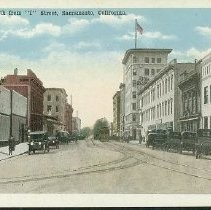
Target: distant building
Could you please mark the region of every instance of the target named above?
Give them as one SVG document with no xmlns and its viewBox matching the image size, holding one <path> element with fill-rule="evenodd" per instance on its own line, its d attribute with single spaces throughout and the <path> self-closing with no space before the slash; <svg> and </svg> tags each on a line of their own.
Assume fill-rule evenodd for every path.
<svg viewBox="0 0 211 210">
<path fill-rule="evenodd" d="M 44 115 L 51 116 L 57 119 L 59 127 L 55 127 L 55 132 L 61 130 L 65 130 L 66 128 L 66 111 L 67 99 L 67 95 L 65 89 L 61 88 L 46 88 L 45 92 L 44 93 L 44 103 L 43 101 L 44 107 Z"/>
<path fill-rule="evenodd" d="M 211 128 L 211 53 L 210 53 L 202 59 L 201 66 L 201 79 L 202 77 L 201 86 L 201 113 L 202 117 L 201 124 L 201 128 Z"/>
<path fill-rule="evenodd" d="M 79 133 L 81 129 L 81 119 L 78 117 L 73 117 L 72 120 L 72 132 L 75 133 Z"/>
<path fill-rule="evenodd" d="M 180 116 L 181 118 L 180 109 L 180 104 L 182 104 L 181 92 L 178 87 L 179 83 L 179 78 L 182 72 L 186 70 L 189 71 L 194 68 L 195 63 L 178 63 L 174 59 L 172 62 L 142 88 L 139 93 L 140 95 L 140 118 L 141 136 L 145 138 L 148 130 L 155 129 L 164 129 L 171 128 L 175 131 L 180 131 Z"/>
<path fill-rule="evenodd" d="M 27 75 L 18 75 L 18 71 L 16 68 L 13 75 L 8 75 L 1 80 L 2 85 L 7 88 L 11 90 L 14 90 L 22 95 L 27 98 L 27 106 L 28 104 L 27 111 L 27 127 L 32 131 L 44 130 L 43 129 L 43 94 L 45 90 L 42 83 L 33 72 L 32 70 L 28 69 L 27 70 Z"/>
<path fill-rule="evenodd" d="M 120 136 L 120 91 L 117 91 L 113 97 L 113 135 L 116 136 Z"/>
<path fill-rule="evenodd" d="M 200 128 L 201 106 L 201 86 L 200 67 L 199 69 L 200 65 L 199 63 L 194 63 L 196 64 L 190 65 L 190 68 L 185 68 L 183 72 L 181 72 L 178 79 L 179 81 L 178 87 L 180 88 L 181 92 L 181 103 L 178 103 L 178 106 L 180 106 L 180 131 L 188 131 L 195 132 Z"/>
<path fill-rule="evenodd" d="M 125 121 L 124 123 L 125 117 L 125 84 L 121 83 L 119 87 L 120 91 L 120 137 L 122 138 L 124 137 L 125 125 Z"/>
<path fill-rule="evenodd" d="M 169 49 L 151 49 L 139 48 L 137 49 L 131 49 L 127 50 L 122 61 L 123 65 L 123 82 L 125 85 L 125 112 L 124 129 L 125 137 L 131 137 L 134 139 L 139 139 L 140 128 L 139 127 L 138 98 L 138 92 L 148 81 L 156 76 L 163 68 L 167 66 L 168 54 L 173 50 Z"/>
<path fill-rule="evenodd" d="M 0 145 L 1 145 L 8 141 L 8 140 L 10 136 L 12 134 L 16 141 L 23 142 L 27 140 L 27 124 L 26 126 L 27 118 L 27 98 L 21 95 L 15 91 L 13 90 L 9 90 L 6 88 L 2 86 L 0 86 Z"/>
<path fill-rule="evenodd" d="M 66 129 L 71 135 L 72 131 L 72 118 L 73 110 L 72 105 L 71 105 L 67 103 L 66 105 L 65 116 L 65 121 Z"/>
</svg>

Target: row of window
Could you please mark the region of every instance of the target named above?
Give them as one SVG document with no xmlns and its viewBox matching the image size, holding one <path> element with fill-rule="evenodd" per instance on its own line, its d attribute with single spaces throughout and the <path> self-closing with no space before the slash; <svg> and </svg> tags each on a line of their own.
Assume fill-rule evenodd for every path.
<svg viewBox="0 0 211 210">
<path fill-rule="evenodd" d="M 198 110 L 198 102 L 197 95 L 196 91 L 190 91 L 188 92 L 184 94 L 183 94 L 182 98 L 183 104 L 183 115 L 187 113 L 190 114 L 196 114 Z"/>
<path fill-rule="evenodd" d="M 173 113 L 173 100 L 172 98 L 170 99 L 165 101 L 161 103 L 157 104 L 157 106 L 152 107 L 146 110 L 142 113 L 142 118 L 141 116 L 142 124 L 144 121 L 148 121 L 158 119 L 162 117 L 172 115 Z"/>
<path fill-rule="evenodd" d="M 208 101 L 211 103 L 211 85 L 209 87 L 210 87 L 209 90 L 210 89 L 210 94 L 209 94 L 208 93 L 209 89 L 208 91 L 208 87 L 208 86 L 205 86 L 204 89 L 204 104 L 208 104 Z M 210 101 L 209 98 L 208 100 L 209 96 L 210 95 Z"/>
<path fill-rule="evenodd" d="M 208 65 L 202 68 L 202 76 L 205 76 L 210 74 L 211 72 L 211 64 Z"/>
<path fill-rule="evenodd" d="M 205 129 L 209 129 L 207 128 L 211 129 L 211 115 L 210 117 L 206 116 L 204 117 L 203 118 L 203 123 L 202 127 Z M 208 118 L 210 122 L 208 126 Z"/>
<path fill-rule="evenodd" d="M 47 105 L 47 111 L 48 113 L 53 111 L 53 107 L 51 105 Z M 59 106 L 55 106 L 55 111 L 58 112 L 59 112 Z"/>
<path fill-rule="evenodd" d="M 150 88 L 152 89 L 146 93 L 141 99 L 141 107 L 142 107 L 154 101 L 155 101 L 156 97 L 156 91 L 157 93 L 157 98 L 159 98 L 164 95 L 168 93 L 173 90 L 173 74 L 170 76 L 169 76 L 158 83 L 155 89 L 155 87 Z"/>
<path fill-rule="evenodd" d="M 144 62 L 147 63 L 154 63 L 152 64 L 156 63 L 160 63 L 159 64 L 163 61 L 162 60 L 159 56 L 158 58 L 153 57 L 149 58 L 150 57 L 144 57 Z M 133 63 L 138 63 L 139 60 L 138 59 L 136 56 L 133 56 Z M 140 57 L 139 59 L 141 59 Z"/>
<path fill-rule="evenodd" d="M 49 94 L 47 97 L 47 101 L 52 101 L 52 96 Z M 57 94 L 55 98 L 57 102 L 58 100 L 59 102 L 59 96 Z"/>
<path fill-rule="evenodd" d="M 144 75 L 147 76 L 151 76 L 149 75 L 153 76 L 157 73 L 159 73 L 161 69 L 156 69 L 152 68 L 151 71 L 149 68 L 145 68 L 144 71 Z"/>
<path fill-rule="evenodd" d="M 132 121 L 135 122 L 136 122 L 136 118 L 137 120 L 136 115 L 137 114 L 134 114 L 126 116 L 125 120 L 127 121 L 125 122 L 130 121 L 130 117 L 132 117 Z"/>
</svg>

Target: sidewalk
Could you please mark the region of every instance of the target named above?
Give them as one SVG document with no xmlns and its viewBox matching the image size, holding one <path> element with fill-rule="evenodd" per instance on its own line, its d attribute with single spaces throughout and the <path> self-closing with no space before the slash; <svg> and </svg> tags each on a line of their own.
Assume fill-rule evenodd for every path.
<svg viewBox="0 0 211 210">
<path fill-rule="evenodd" d="M 21 143 L 17 145 L 16 144 L 15 150 L 12 155 L 9 155 L 9 150 L 8 146 L 4 147 L 1 147 L 0 150 L 0 161 L 6 159 L 16 156 L 26 153 L 28 150 L 28 142 L 23 142 L 25 143 Z"/>
</svg>

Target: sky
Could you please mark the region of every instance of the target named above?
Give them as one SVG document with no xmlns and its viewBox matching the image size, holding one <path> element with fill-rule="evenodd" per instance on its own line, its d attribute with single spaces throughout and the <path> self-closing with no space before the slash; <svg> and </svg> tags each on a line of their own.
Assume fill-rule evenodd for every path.
<svg viewBox="0 0 211 210">
<path fill-rule="evenodd" d="M 31 9 L 0 9 L 0 77 L 13 73 L 14 69 L 18 68 L 20 74 L 25 74 L 27 69 L 32 69 L 43 83 L 46 88 L 51 87 L 66 88 L 69 103 L 72 94 L 72 102 L 75 117 L 77 110 L 82 122 L 82 126 L 92 126 L 98 118 L 106 117 L 110 121 L 112 121 L 112 97 L 119 88 L 119 84 L 123 79 L 123 72 L 122 59 L 126 50 L 134 47 L 134 23 L 136 18 L 144 31 L 142 35 L 138 34 L 138 48 L 169 48 L 174 50 L 169 56 L 169 60 L 176 58 L 180 62 L 192 62 L 203 57 L 211 51 L 211 9 L 143 9 L 134 9 L 130 8 L 122 9 L 118 8 L 106 9 L 101 8 L 79 9 L 34 9 L 32 15 L 27 12 Z M 90 10 L 95 13 L 91 16 L 74 16 L 62 15 L 63 10 L 70 11 Z M 126 15 L 119 16 L 107 15 L 98 15 L 98 10 L 121 10 L 126 12 Z M 46 16 L 40 15 L 41 11 L 56 11 L 58 15 L 52 16 Z M 7 15 L 10 10 L 21 11 L 21 15 Z M 2 15 L 4 10 L 6 15 Z"/>
</svg>

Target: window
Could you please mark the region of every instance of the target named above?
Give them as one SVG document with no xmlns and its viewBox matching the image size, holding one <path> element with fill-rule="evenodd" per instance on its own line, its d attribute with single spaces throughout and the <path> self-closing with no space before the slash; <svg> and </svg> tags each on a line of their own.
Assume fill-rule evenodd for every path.
<svg viewBox="0 0 211 210">
<path fill-rule="evenodd" d="M 49 105 L 47 107 L 47 112 L 51 112 L 52 111 L 52 107 L 53 106 Z"/>
<path fill-rule="evenodd" d="M 159 98 L 159 94 L 160 90 L 159 89 L 159 85 L 157 85 L 157 98 Z"/>
<path fill-rule="evenodd" d="M 155 73 L 155 69 L 151 69 L 151 75 L 153 76 Z"/>
<path fill-rule="evenodd" d="M 145 75 L 148 76 L 149 76 L 149 69 L 145 69 Z"/>
<path fill-rule="evenodd" d="M 173 111 L 173 99 L 171 99 L 170 102 L 170 112 L 172 115 Z"/>
<path fill-rule="evenodd" d="M 204 104 L 207 104 L 208 102 L 208 86 L 204 87 Z"/>
<path fill-rule="evenodd" d="M 151 58 L 151 62 L 154 63 L 155 63 L 155 58 Z"/>
<path fill-rule="evenodd" d="M 204 129 L 208 129 L 208 117 L 204 117 Z"/>
<path fill-rule="evenodd" d="M 59 112 L 59 108 L 60 107 L 56 106 L 56 112 Z"/>
<path fill-rule="evenodd" d="M 167 92 L 167 77 L 165 80 L 165 95 Z"/>
<path fill-rule="evenodd" d="M 162 95 L 164 95 L 164 81 L 162 81 Z"/>
<path fill-rule="evenodd" d="M 136 56 L 133 56 L 133 62 L 136 63 L 138 62 L 138 60 Z"/>
<path fill-rule="evenodd" d="M 173 88 L 173 75 L 171 75 L 171 83 L 170 81 L 171 85 L 171 91 Z"/>
<path fill-rule="evenodd" d="M 47 98 L 48 101 L 51 101 L 51 95 L 48 95 Z"/>
<path fill-rule="evenodd" d="M 159 105 L 157 105 L 157 118 L 159 118 Z"/>
<path fill-rule="evenodd" d="M 170 90 L 170 75 L 168 78 L 168 93 Z"/>
<path fill-rule="evenodd" d="M 170 100 L 168 100 L 168 115 L 170 115 Z"/>
<path fill-rule="evenodd" d="M 149 58 L 147 57 L 145 57 L 145 63 L 149 63 Z"/>
<path fill-rule="evenodd" d="M 136 80 L 133 80 L 133 87 L 136 87 Z"/>
<path fill-rule="evenodd" d="M 165 101 L 165 117 L 167 114 L 167 101 Z"/>
<path fill-rule="evenodd" d="M 60 96 L 56 95 L 56 101 L 59 101 L 59 97 Z"/>
<path fill-rule="evenodd" d="M 137 74 L 137 72 L 135 71 L 133 71 L 133 76 L 136 76 Z"/>
<path fill-rule="evenodd" d="M 136 115 L 134 113 L 132 116 L 132 120 L 133 122 L 136 121 Z"/>
<path fill-rule="evenodd" d="M 132 103 L 132 110 L 134 110 L 135 112 L 136 108 L 136 103 Z"/>
<path fill-rule="evenodd" d="M 161 63 L 161 58 L 157 58 L 157 63 Z"/>
<path fill-rule="evenodd" d="M 162 102 L 162 116 L 164 116 L 164 102 Z"/>
<path fill-rule="evenodd" d="M 132 98 L 135 99 L 136 99 L 136 91 L 133 91 L 132 94 Z"/>
</svg>

